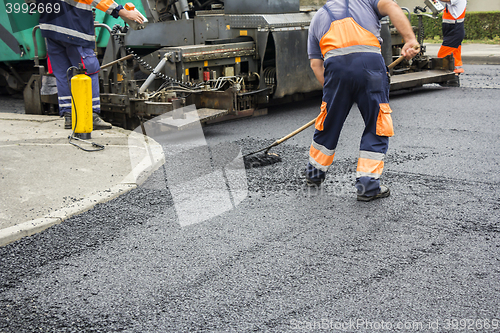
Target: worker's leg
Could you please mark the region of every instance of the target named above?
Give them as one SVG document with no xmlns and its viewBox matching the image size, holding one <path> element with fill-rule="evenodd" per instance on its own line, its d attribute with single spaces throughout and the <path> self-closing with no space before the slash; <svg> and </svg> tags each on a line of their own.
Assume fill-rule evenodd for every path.
<svg viewBox="0 0 500 333">
<path fill-rule="evenodd" d="M 438 58 L 443 58 L 451 54 L 453 55 L 454 59 L 454 65 L 455 67 L 454 72 L 458 74 L 464 73 L 463 67 L 463 64 L 461 56 L 461 45 L 458 46 L 458 48 L 451 47 L 442 45 L 439 50 L 438 54 Z"/>
<path fill-rule="evenodd" d="M 99 117 L 100 109 L 100 97 L 98 73 L 100 69 L 99 61 L 98 60 L 93 49 L 89 48 L 83 48 L 79 46 L 75 46 L 73 47 L 67 47 L 68 54 L 74 66 L 78 66 L 78 64 L 82 63 L 86 71 L 87 75 L 91 78 L 92 86 L 92 99 L 93 121 L 93 130 L 111 129 L 112 125 L 104 121 Z"/>
<path fill-rule="evenodd" d="M 92 81 L 92 98 L 93 112 L 99 114 L 100 112 L 100 97 L 99 82 L 98 73 L 100 70 L 100 65 L 98 60 L 93 49 L 82 48 L 81 53 L 84 64 L 88 74 Z"/>
<path fill-rule="evenodd" d="M 346 73 L 344 61 L 346 56 L 330 58 L 325 61 L 325 84 L 323 90 L 323 100 L 322 111 L 316 123 L 316 128 L 310 150 L 309 162 L 306 171 L 306 178 L 314 184 L 319 184 L 325 179 L 326 173 L 333 161 L 335 152 L 342 127 L 353 103 L 350 80 L 351 76 Z"/>
<path fill-rule="evenodd" d="M 455 63 L 455 73 L 459 74 L 464 72 L 461 54 L 461 44 L 465 36 L 465 32 L 464 23 L 462 22 L 460 23 L 452 23 L 454 24 L 446 23 L 442 23 L 443 39 L 443 43 L 438 53 L 438 57 L 442 58 L 450 54 L 453 54 Z"/>
<path fill-rule="evenodd" d="M 356 187 L 358 191 L 358 195 L 369 196 L 377 195 L 380 191 L 380 179 L 384 166 L 384 159 L 388 148 L 389 136 L 393 136 L 392 120 L 390 114 L 391 111 L 388 103 L 389 99 L 389 79 L 387 75 L 383 59 L 380 55 L 371 54 L 367 56 L 366 63 L 369 68 L 365 68 L 364 79 L 365 77 L 365 89 L 360 90 L 356 100 L 365 124 L 365 129 L 361 139 L 359 156 L 356 177 Z"/>
<path fill-rule="evenodd" d="M 462 42 L 465 37 L 465 27 L 464 22 L 460 22 L 455 24 L 455 29 L 454 42 L 457 47 L 453 54 L 454 55 L 455 63 L 455 73 L 459 74 L 464 73 L 463 66 L 462 68 L 463 64 L 461 54 L 461 46 Z"/>
<path fill-rule="evenodd" d="M 441 46 L 437 54 L 438 58 L 443 58 L 449 55 L 454 53 L 457 49 L 455 48 L 450 47 L 442 45 Z"/>
<path fill-rule="evenodd" d="M 88 76 L 91 78 L 92 84 L 92 97 L 93 113 L 100 113 L 99 81 L 98 77 L 98 73 L 100 69 L 99 61 L 98 60 L 93 49 L 89 48 L 83 48 L 79 46 L 68 44 L 67 48 L 68 56 L 71 61 L 72 65 L 76 67 L 81 63 L 84 67 Z"/>
<path fill-rule="evenodd" d="M 455 61 L 455 68 L 454 72 L 459 74 L 464 73 L 463 64 L 461 54 L 461 44 L 453 53 L 453 54 Z"/>
<path fill-rule="evenodd" d="M 59 115 L 62 116 L 67 112 L 71 113 L 71 96 L 70 89 L 66 75 L 67 69 L 71 66 L 71 62 L 67 54 L 65 45 L 57 41 L 47 38 L 47 52 L 50 57 L 52 69 L 52 71 L 56 79 L 58 93 Z M 71 72 L 68 77 L 71 79 Z"/>
</svg>

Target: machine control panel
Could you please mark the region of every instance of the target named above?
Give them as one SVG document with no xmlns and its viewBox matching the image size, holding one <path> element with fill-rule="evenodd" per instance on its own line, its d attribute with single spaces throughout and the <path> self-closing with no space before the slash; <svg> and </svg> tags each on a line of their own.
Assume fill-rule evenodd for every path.
<svg viewBox="0 0 500 333">
<path fill-rule="evenodd" d="M 433 15 L 437 15 L 437 14 L 445 9 L 445 8 L 441 2 L 437 0 L 425 0 L 425 5 L 432 11 Z"/>
</svg>

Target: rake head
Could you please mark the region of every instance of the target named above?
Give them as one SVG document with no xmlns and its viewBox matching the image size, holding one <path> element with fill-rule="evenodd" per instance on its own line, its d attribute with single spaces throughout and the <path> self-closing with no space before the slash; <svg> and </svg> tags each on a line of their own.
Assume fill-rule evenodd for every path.
<svg viewBox="0 0 500 333">
<path fill-rule="evenodd" d="M 268 152 L 265 153 L 256 155 L 248 156 L 244 156 L 244 160 L 245 168 L 248 169 L 262 167 L 270 165 L 281 162 L 282 160 L 280 156 L 276 154 L 272 153 L 266 153 Z"/>
</svg>

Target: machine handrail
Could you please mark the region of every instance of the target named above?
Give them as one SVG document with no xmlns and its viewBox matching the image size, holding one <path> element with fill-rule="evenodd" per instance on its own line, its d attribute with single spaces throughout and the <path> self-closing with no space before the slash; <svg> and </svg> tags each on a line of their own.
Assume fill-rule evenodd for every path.
<svg viewBox="0 0 500 333">
<path fill-rule="evenodd" d="M 36 39 L 36 33 L 37 29 L 40 29 L 40 25 L 36 25 L 33 29 L 32 32 L 32 37 L 34 45 L 34 50 L 35 56 L 34 54 L 35 67 L 39 67 L 38 47 Z"/>
</svg>

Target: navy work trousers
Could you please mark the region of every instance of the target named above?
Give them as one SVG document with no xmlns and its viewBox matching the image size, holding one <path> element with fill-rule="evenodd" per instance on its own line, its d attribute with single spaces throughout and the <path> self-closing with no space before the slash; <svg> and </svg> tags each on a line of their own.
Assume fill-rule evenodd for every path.
<svg viewBox="0 0 500 333">
<path fill-rule="evenodd" d="M 84 48 L 80 46 L 47 38 L 47 51 L 50 61 L 53 73 L 56 78 L 58 93 L 59 114 L 62 116 L 66 112 L 71 112 L 71 91 L 67 76 L 67 70 L 72 66 L 78 67 L 81 62 L 92 81 L 92 98 L 93 112 L 100 113 L 99 83 L 98 78 L 98 73 L 100 69 L 99 61 L 95 55 L 94 50 L 90 48 Z M 70 80 L 72 76 L 72 70 L 68 74 Z"/>
<path fill-rule="evenodd" d="M 378 53 L 363 52 L 331 57 L 325 60 L 324 65 L 325 84 L 323 90 L 323 102 L 326 103 L 327 113 L 323 123 L 323 130 L 316 129 L 314 133 L 310 159 L 306 171 L 307 177 L 315 181 L 324 180 L 329 165 L 321 165 L 315 159 L 313 150 L 322 156 L 331 155 L 331 160 L 325 164 L 331 163 L 338 142 L 341 130 L 353 104 L 357 103 L 365 125 L 360 144 L 360 157 L 358 161 L 358 168 L 356 178 L 356 187 L 359 194 L 370 196 L 380 193 L 380 183 L 379 179 L 383 165 L 383 159 L 387 151 L 389 140 L 387 136 L 377 136 L 377 122 L 382 103 L 388 107 L 389 97 L 389 79 L 382 55 Z M 360 165 L 370 164 L 373 171 L 360 170 Z"/>
</svg>

